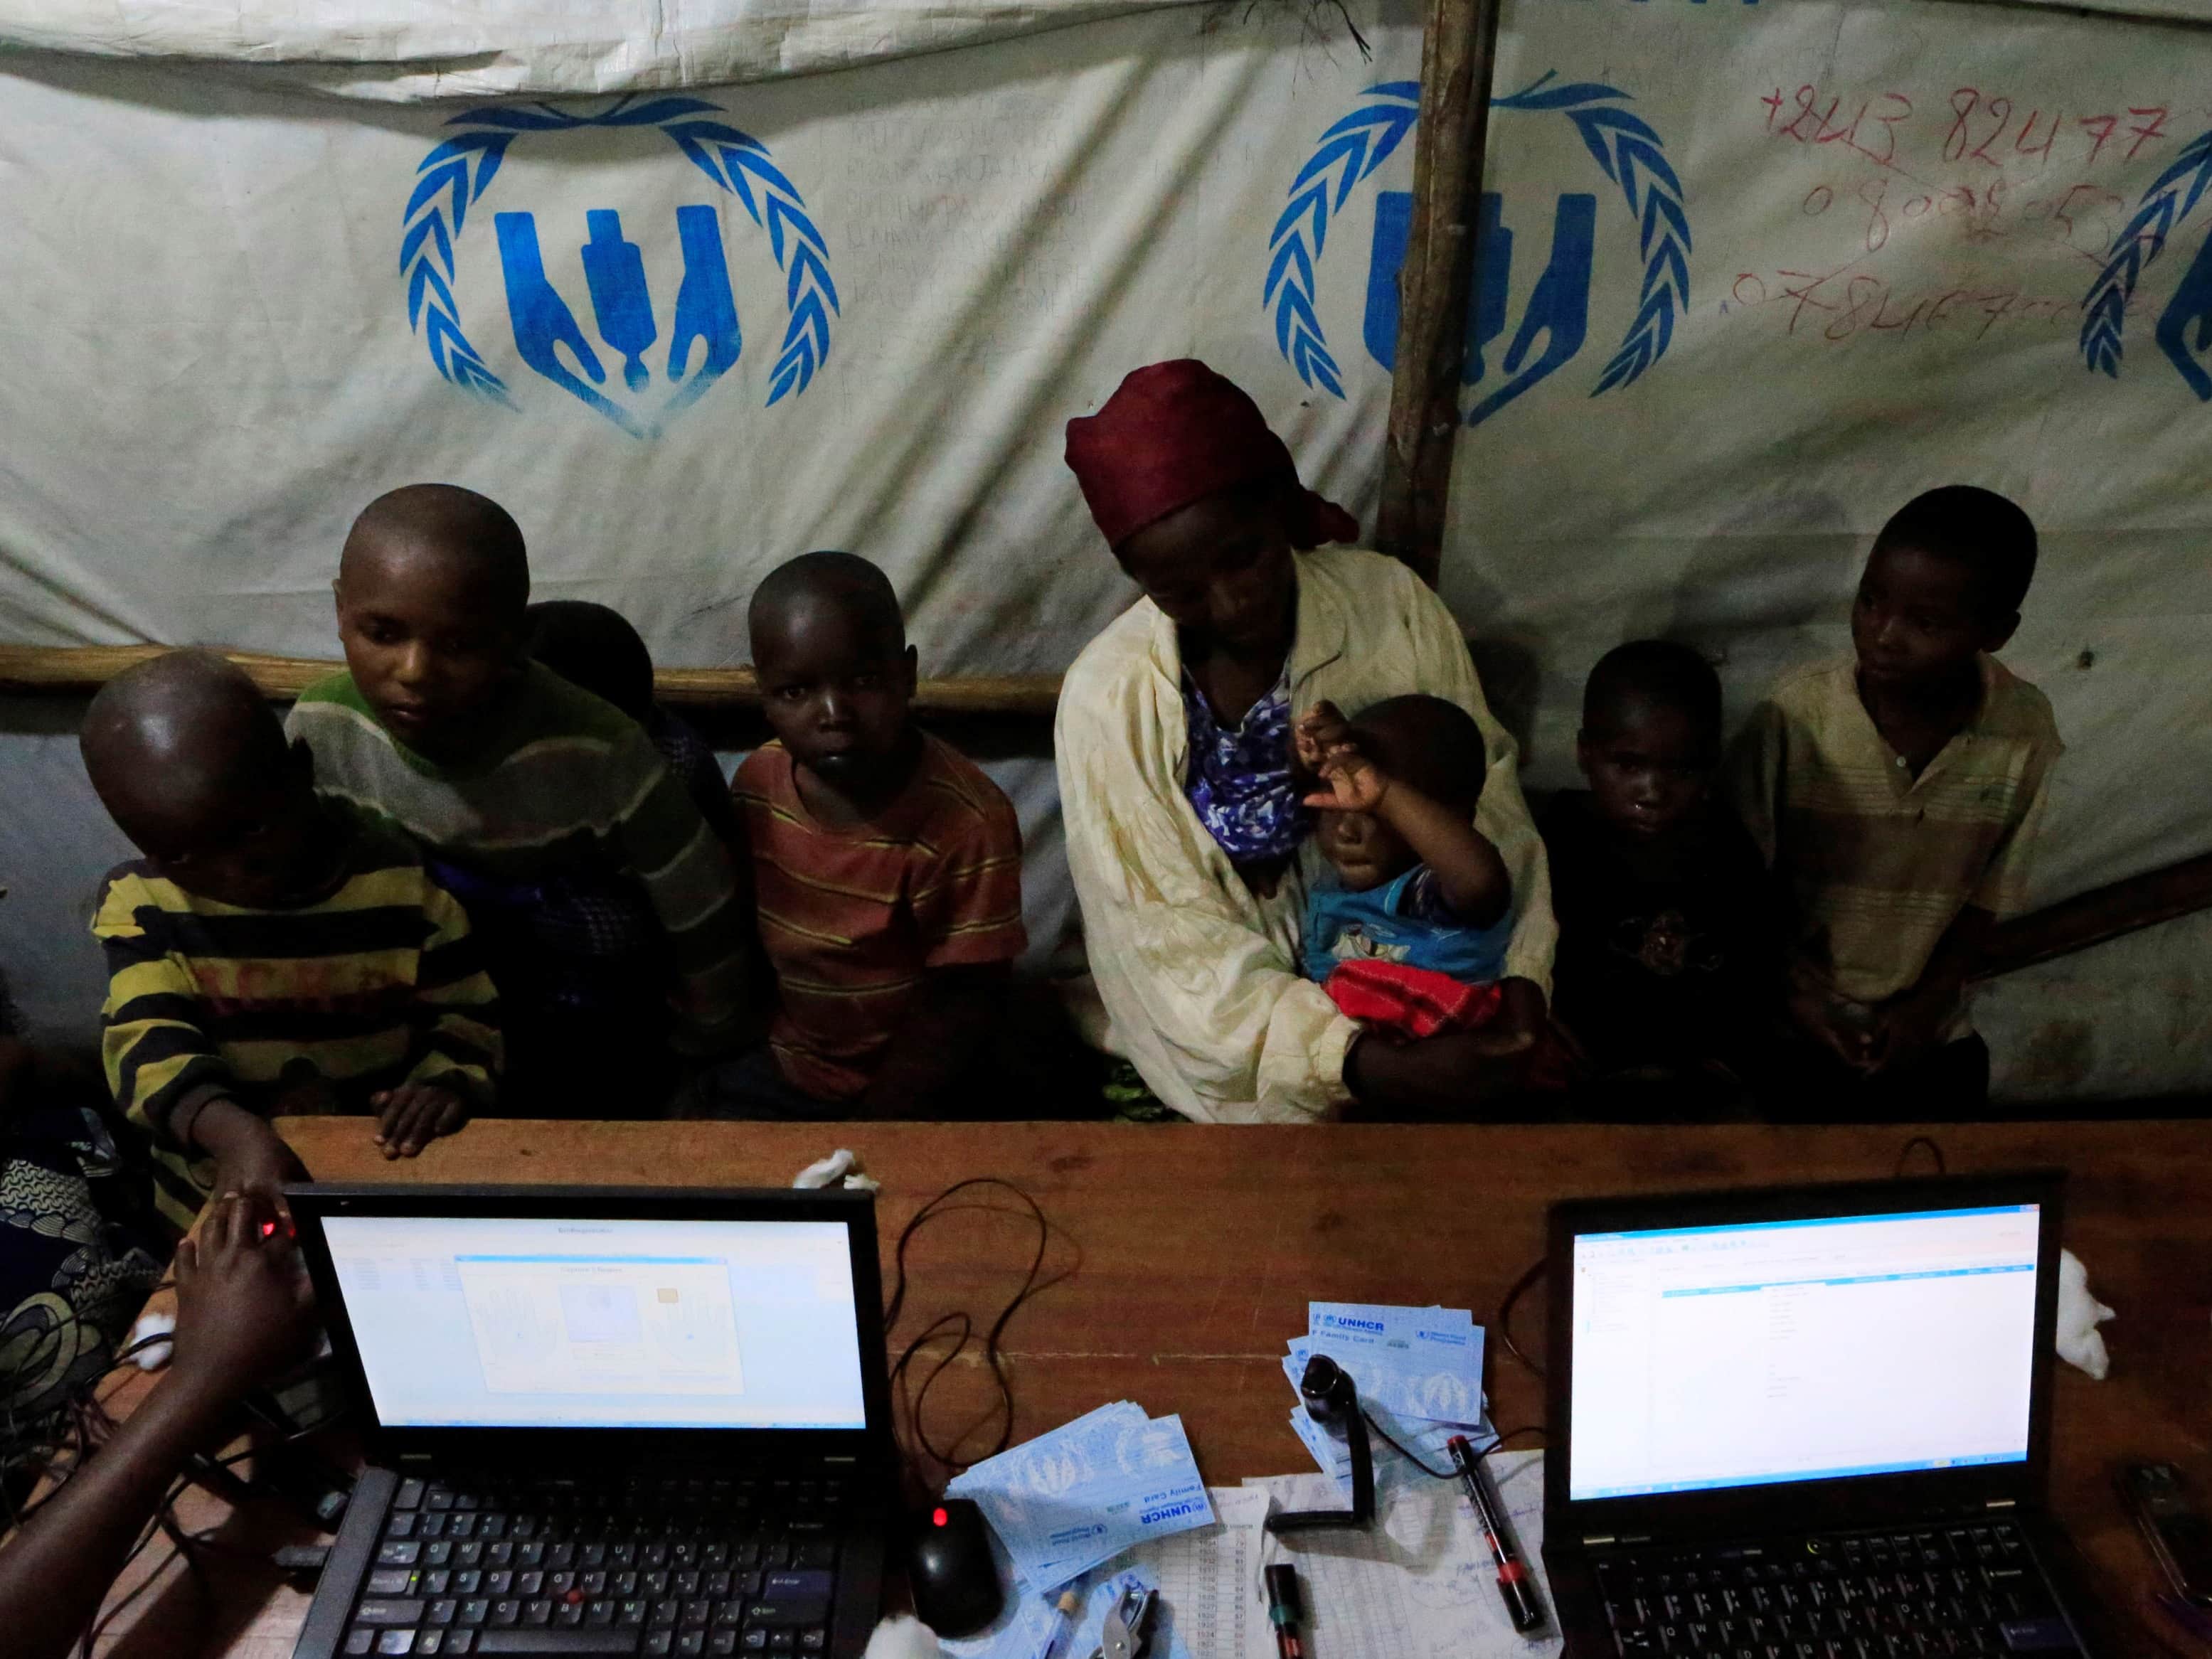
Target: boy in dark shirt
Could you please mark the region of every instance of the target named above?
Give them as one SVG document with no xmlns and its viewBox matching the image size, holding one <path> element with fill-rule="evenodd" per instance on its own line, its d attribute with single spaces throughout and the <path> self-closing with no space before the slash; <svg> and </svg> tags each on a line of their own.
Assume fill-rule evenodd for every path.
<svg viewBox="0 0 2212 1659">
<path fill-rule="evenodd" d="M 726 781 L 710 745 L 692 726 L 655 701 L 655 666 L 642 637 L 625 617 L 610 606 L 587 601 L 561 599 L 532 603 L 526 609 L 526 648 L 532 658 L 578 687 L 608 702 L 639 724 L 714 833 L 726 845 L 736 847 L 741 836 Z"/>
<path fill-rule="evenodd" d="M 1685 645 L 1644 640 L 1619 646 L 1601 660 L 1587 680 L 1577 756 L 1590 789 L 1560 793 L 1542 819 L 1560 937 L 1555 966 L 1553 1018 L 1590 1079 L 1670 1079 L 1752 1070 L 1778 1000 L 1778 951 L 1762 860 L 1747 832 L 1711 796 L 1722 749 L 1721 687 L 1712 668 Z"/>
</svg>

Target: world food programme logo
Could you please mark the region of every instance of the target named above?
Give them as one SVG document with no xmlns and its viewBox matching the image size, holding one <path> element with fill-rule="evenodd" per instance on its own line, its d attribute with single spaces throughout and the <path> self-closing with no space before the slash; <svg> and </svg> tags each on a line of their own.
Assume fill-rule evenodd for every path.
<svg viewBox="0 0 2212 1659">
<path fill-rule="evenodd" d="M 2175 227 L 2191 214 L 2212 184 L 2212 131 L 2189 144 L 2145 192 L 2136 212 L 2115 237 L 2106 263 L 2084 297 L 2080 348 L 2088 368 L 2117 379 L 2124 353 L 2123 335 L 2126 311 L 2145 269 L 2160 256 Z M 2212 403 L 2212 377 L 2203 360 L 2212 354 L 2212 236 L 2208 234 L 2154 327 L 2154 340 L 2172 365 L 2198 398 Z"/>
<path fill-rule="evenodd" d="M 1676 317 L 1688 311 L 1691 237 L 1681 188 L 1654 129 L 1624 107 L 1631 95 L 1598 82 L 1553 85 L 1553 71 L 1517 94 L 1492 100 L 1492 111 L 1542 112 L 1565 116 L 1608 181 L 1619 188 L 1638 228 L 1643 273 L 1638 309 L 1621 343 L 1597 378 L 1592 396 L 1632 384 L 1667 353 Z M 1554 203 L 1549 257 L 1494 374 L 1485 350 L 1504 334 L 1516 234 L 1505 223 L 1503 196 L 1486 191 L 1481 200 L 1479 268 L 1470 293 L 1462 384 L 1486 390 L 1464 418 L 1478 425 L 1575 358 L 1585 343 L 1596 232 L 1597 197 L 1587 192 L 1561 192 Z M 1316 273 L 1334 215 L 1401 144 L 1418 120 L 1419 84 L 1397 81 L 1370 87 L 1358 108 L 1328 129 L 1289 190 L 1289 202 L 1272 232 L 1263 302 L 1272 313 L 1278 349 L 1307 386 L 1342 398 L 1342 375 L 1316 314 Z M 1366 352 L 1387 371 L 1394 366 L 1399 315 L 1398 276 L 1406 252 L 1413 202 L 1408 192 L 1385 191 L 1376 200 L 1363 332 Z"/>
<path fill-rule="evenodd" d="M 784 280 L 786 325 L 771 376 L 768 405 L 805 392 L 828 357 L 839 305 L 825 242 L 798 191 L 758 140 L 720 119 L 720 106 L 696 98 L 665 97 L 641 102 L 632 94 L 590 115 L 543 106 L 479 107 L 455 116 L 447 125 L 455 131 L 424 157 L 405 210 L 399 260 L 410 328 L 425 343 L 432 365 L 449 384 L 513 410 L 515 393 L 470 339 L 455 297 L 456 251 L 471 207 L 484 197 L 514 143 L 526 137 L 609 128 L 655 130 L 720 192 L 710 202 L 678 206 L 672 227 L 625 227 L 618 209 L 594 208 L 584 213 L 581 258 L 591 315 L 605 358 L 588 341 L 568 299 L 550 281 L 537 216 L 530 211 L 498 211 L 493 222 L 514 346 L 524 365 L 635 437 L 650 437 L 706 393 L 740 359 L 744 338 L 724 250 L 720 200 L 733 197 L 768 240 Z M 684 262 L 665 346 L 641 248 L 629 234 L 658 235 L 672 228 Z"/>
</svg>

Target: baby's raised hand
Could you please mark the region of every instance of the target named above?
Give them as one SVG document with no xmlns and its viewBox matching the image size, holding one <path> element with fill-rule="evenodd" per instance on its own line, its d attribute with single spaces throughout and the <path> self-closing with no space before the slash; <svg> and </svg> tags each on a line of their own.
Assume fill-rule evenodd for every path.
<svg viewBox="0 0 2212 1659">
<path fill-rule="evenodd" d="M 1322 790 L 1304 796 L 1304 804 L 1316 810 L 1373 812 L 1379 810 L 1390 785 L 1389 776 L 1359 748 L 1356 741 L 1348 738 L 1329 746 L 1316 769 Z"/>
<path fill-rule="evenodd" d="M 1351 733 L 1348 721 L 1334 704 L 1326 700 L 1317 702 L 1296 721 L 1292 729 L 1293 759 L 1302 769 L 1317 777 L 1331 748 L 1346 742 Z"/>
</svg>

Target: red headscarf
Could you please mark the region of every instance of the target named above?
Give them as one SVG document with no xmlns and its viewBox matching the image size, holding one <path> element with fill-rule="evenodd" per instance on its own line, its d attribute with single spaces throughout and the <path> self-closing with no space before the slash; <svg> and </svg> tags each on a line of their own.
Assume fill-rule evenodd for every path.
<svg viewBox="0 0 2212 1659">
<path fill-rule="evenodd" d="M 1273 477 L 1287 481 L 1299 505 L 1290 532 L 1297 548 L 1358 539 L 1358 524 L 1342 508 L 1299 485 L 1294 461 L 1249 396 L 1235 384 L 1193 358 L 1148 365 L 1130 374 L 1095 416 L 1073 419 L 1066 425 L 1066 461 L 1076 477 L 1097 527 L 1113 547 L 1163 517 L 1217 493 Z"/>
</svg>

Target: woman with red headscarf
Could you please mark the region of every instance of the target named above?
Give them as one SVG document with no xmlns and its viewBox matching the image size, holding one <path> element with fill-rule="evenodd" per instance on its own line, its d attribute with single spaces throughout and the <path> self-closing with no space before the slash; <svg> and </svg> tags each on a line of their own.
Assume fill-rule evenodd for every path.
<svg viewBox="0 0 2212 1659">
<path fill-rule="evenodd" d="M 1491 715 L 1458 627 L 1441 601 L 1402 564 L 1373 553 L 1322 546 L 1357 538 L 1355 520 L 1300 484 L 1291 455 L 1246 393 L 1200 362 L 1184 359 L 1134 371 L 1096 415 L 1068 422 L 1066 459 L 1116 559 L 1146 596 L 1086 647 L 1067 675 L 1058 707 L 1054 743 L 1072 872 L 1084 915 L 1090 964 L 1112 1026 L 1109 1042 L 1175 1110 L 1203 1121 L 1303 1121 L 1330 1115 L 1352 1100 L 1384 1115 L 1468 1113 L 1518 1085 L 1524 1054 L 1541 1022 L 1556 934 L 1543 852 L 1516 781 L 1516 744 Z M 1477 720 L 1489 763 L 1475 823 L 1498 848 L 1511 874 L 1516 915 L 1499 1024 L 1399 1044 L 1366 1035 L 1298 969 L 1297 936 L 1305 892 L 1320 867 L 1291 763 L 1289 728 L 1297 714 L 1324 700 L 1354 713 L 1385 697 L 1419 692 L 1449 699 Z"/>
</svg>

